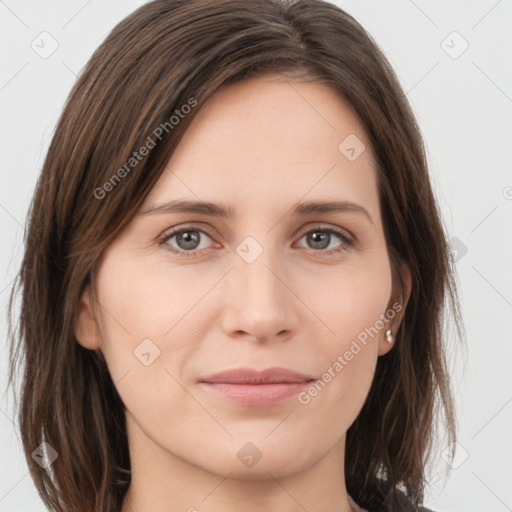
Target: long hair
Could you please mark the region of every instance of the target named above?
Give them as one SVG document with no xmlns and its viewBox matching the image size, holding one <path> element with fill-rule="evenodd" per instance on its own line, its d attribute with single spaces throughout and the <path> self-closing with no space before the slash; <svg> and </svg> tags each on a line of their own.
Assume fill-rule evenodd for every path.
<svg viewBox="0 0 512 512">
<path fill-rule="evenodd" d="M 332 84 L 354 109 L 369 136 L 378 166 L 379 200 L 395 288 L 402 286 L 398 269 L 404 261 L 412 272 L 412 290 L 393 350 L 378 359 L 374 380 L 361 412 L 347 432 L 345 466 L 347 490 L 365 508 L 394 505 L 400 488 L 415 505 L 423 500 L 426 466 L 438 417 L 441 413 L 451 442 L 455 441 L 456 429 L 444 347 L 443 319 L 447 298 L 458 322 L 460 317 L 453 262 L 430 182 L 422 137 L 402 87 L 380 48 L 354 18 L 333 4 L 320 0 L 156 0 L 144 5 L 120 22 L 91 56 L 70 93 L 55 130 L 34 192 L 27 219 L 24 256 L 9 300 L 10 386 L 20 377 L 17 418 L 30 474 L 46 507 L 55 512 L 119 511 L 130 480 L 130 462 L 123 405 L 101 352 L 84 349 L 74 337 L 75 310 L 82 291 L 90 284 L 101 253 L 131 220 L 158 179 L 198 109 L 223 85 L 266 72 Z M 44 441 L 58 452 L 58 459 L 45 471 L 30 455 Z M 133 153 L 148 143 L 150 137 L 154 145 L 144 158 L 133 160 Z M 12 317 L 17 293 L 21 296 L 19 315 Z"/>
</svg>

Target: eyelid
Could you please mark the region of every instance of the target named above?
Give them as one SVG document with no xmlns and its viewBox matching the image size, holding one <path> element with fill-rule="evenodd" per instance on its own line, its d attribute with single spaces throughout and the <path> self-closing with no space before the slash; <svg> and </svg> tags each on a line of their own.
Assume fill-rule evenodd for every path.
<svg viewBox="0 0 512 512">
<path fill-rule="evenodd" d="M 205 230 L 200 228 L 196 225 L 185 225 L 181 227 L 170 228 L 164 231 L 157 239 L 158 245 L 166 245 L 167 241 L 183 232 L 190 231 L 196 231 L 201 233 L 205 235 L 209 238 L 213 240 L 213 237 Z M 199 249 L 192 251 L 180 251 L 173 249 L 168 249 L 166 248 L 169 252 L 181 255 L 193 255 L 198 252 L 205 250 L 203 249 Z M 220 244 L 216 244 L 217 246 Z"/>
<path fill-rule="evenodd" d="M 331 225 L 319 223 L 315 225 L 311 228 L 301 232 L 299 240 L 310 233 L 318 231 L 321 232 L 326 232 L 334 235 L 341 239 L 342 243 L 341 247 L 337 249 L 336 248 L 327 250 L 312 251 L 320 254 L 324 254 L 328 255 L 345 252 L 351 249 L 356 249 L 358 246 L 358 242 L 356 237 L 346 229 L 338 227 L 332 227 Z"/>
<path fill-rule="evenodd" d="M 331 231 L 337 234 L 346 238 L 351 241 L 356 242 L 356 238 L 348 229 L 344 228 L 338 226 L 320 222 L 314 223 L 314 221 L 312 227 L 303 231 L 299 229 L 299 233 L 301 233 L 301 237 L 307 234 L 316 230 L 321 231 Z"/>
<path fill-rule="evenodd" d="M 177 235 L 183 231 L 191 230 L 200 232 L 206 234 L 209 238 L 214 238 L 208 231 L 201 227 L 202 222 L 194 222 L 192 223 L 188 223 L 182 224 L 166 229 L 157 236 L 156 241 L 160 242 L 164 241 L 173 235 Z M 207 229 L 212 229 L 212 231 L 216 232 L 210 225 Z"/>
</svg>

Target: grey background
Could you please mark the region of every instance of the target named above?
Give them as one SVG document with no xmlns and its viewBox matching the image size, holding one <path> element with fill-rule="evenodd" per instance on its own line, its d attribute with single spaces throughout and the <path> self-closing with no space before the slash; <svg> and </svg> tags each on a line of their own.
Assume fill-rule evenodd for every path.
<svg viewBox="0 0 512 512">
<path fill-rule="evenodd" d="M 512 492 L 509 462 L 512 458 L 512 379 L 510 370 L 512 351 L 512 275 L 510 268 L 512 249 L 512 63 L 512 0 L 453 1 L 374 0 L 334 2 L 358 19 L 382 48 L 395 69 L 413 107 L 425 139 L 434 188 L 457 258 L 463 312 L 467 333 L 467 352 L 451 343 L 449 356 L 458 408 L 460 435 L 456 461 L 447 478 L 442 442 L 435 454 L 426 505 L 440 512 L 512 511 Z M 0 382 L 2 394 L 5 390 L 7 359 L 5 309 L 11 284 L 21 259 L 23 228 L 30 198 L 57 120 L 77 73 L 115 24 L 145 2 L 133 0 L 85 1 L 0 0 L 0 141 L 1 145 L 0 230 L 0 281 L 1 335 Z M 45 511 L 31 481 L 13 420 L 11 394 L 0 402 L 0 511 Z M 59 45 L 49 57 L 43 59 L 31 46 L 51 48 L 51 40 L 40 35 L 45 30 Z M 447 333 L 452 332 L 452 323 L 447 324 Z"/>
</svg>

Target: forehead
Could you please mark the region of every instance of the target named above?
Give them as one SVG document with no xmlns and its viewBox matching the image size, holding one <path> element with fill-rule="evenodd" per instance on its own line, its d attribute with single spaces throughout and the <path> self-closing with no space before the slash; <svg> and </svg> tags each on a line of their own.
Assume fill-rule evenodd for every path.
<svg viewBox="0 0 512 512">
<path fill-rule="evenodd" d="M 167 169 L 148 196 L 145 205 L 156 199 L 184 198 L 222 201 L 227 204 L 241 202 L 259 205 L 276 201 L 292 204 L 300 199 L 315 199 L 319 196 L 364 201 L 368 204 L 377 199 L 375 162 L 368 137 L 359 119 L 351 106 L 329 83 L 290 81 L 279 75 L 270 74 L 247 79 L 222 87 L 200 108 L 168 163 Z"/>
</svg>

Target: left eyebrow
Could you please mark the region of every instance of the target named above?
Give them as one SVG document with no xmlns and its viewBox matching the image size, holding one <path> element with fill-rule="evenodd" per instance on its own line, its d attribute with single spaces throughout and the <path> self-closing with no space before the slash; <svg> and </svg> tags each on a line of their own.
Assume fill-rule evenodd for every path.
<svg viewBox="0 0 512 512">
<path fill-rule="evenodd" d="M 179 200 L 175 200 L 160 204 L 156 204 L 149 207 L 139 213 L 139 215 L 143 215 L 151 213 L 191 213 L 207 215 L 214 217 L 219 217 L 226 218 L 234 215 L 235 210 L 220 203 L 205 202 L 201 201 Z"/>
<path fill-rule="evenodd" d="M 374 224 L 371 216 L 365 208 L 355 203 L 347 201 L 332 201 L 324 202 L 312 201 L 299 204 L 293 209 L 293 214 L 302 216 L 316 214 L 338 212 L 351 212 L 361 214 L 373 225 Z"/>
<path fill-rule="evenodd" d="M 227 218 L 235 215 L 235 208 L 227 206 L 221 203 L 216 203 L 200 201 L 180 200 L 175 200 L 161 204 L 157 204 L 150 206 L 139 213 L 141 215 L 159 213 L 190 213 L 206 215 L 214 217 Z M 365 208 L 355 203 L 347 201 L 312 201 L 297 204 L 292 211 L 292 215 L 304 216 L 316 214 L 339 212 L 349 212 L 361 214 L 373 225 L 374 223 L 371 216 Z"/>
</svg>

